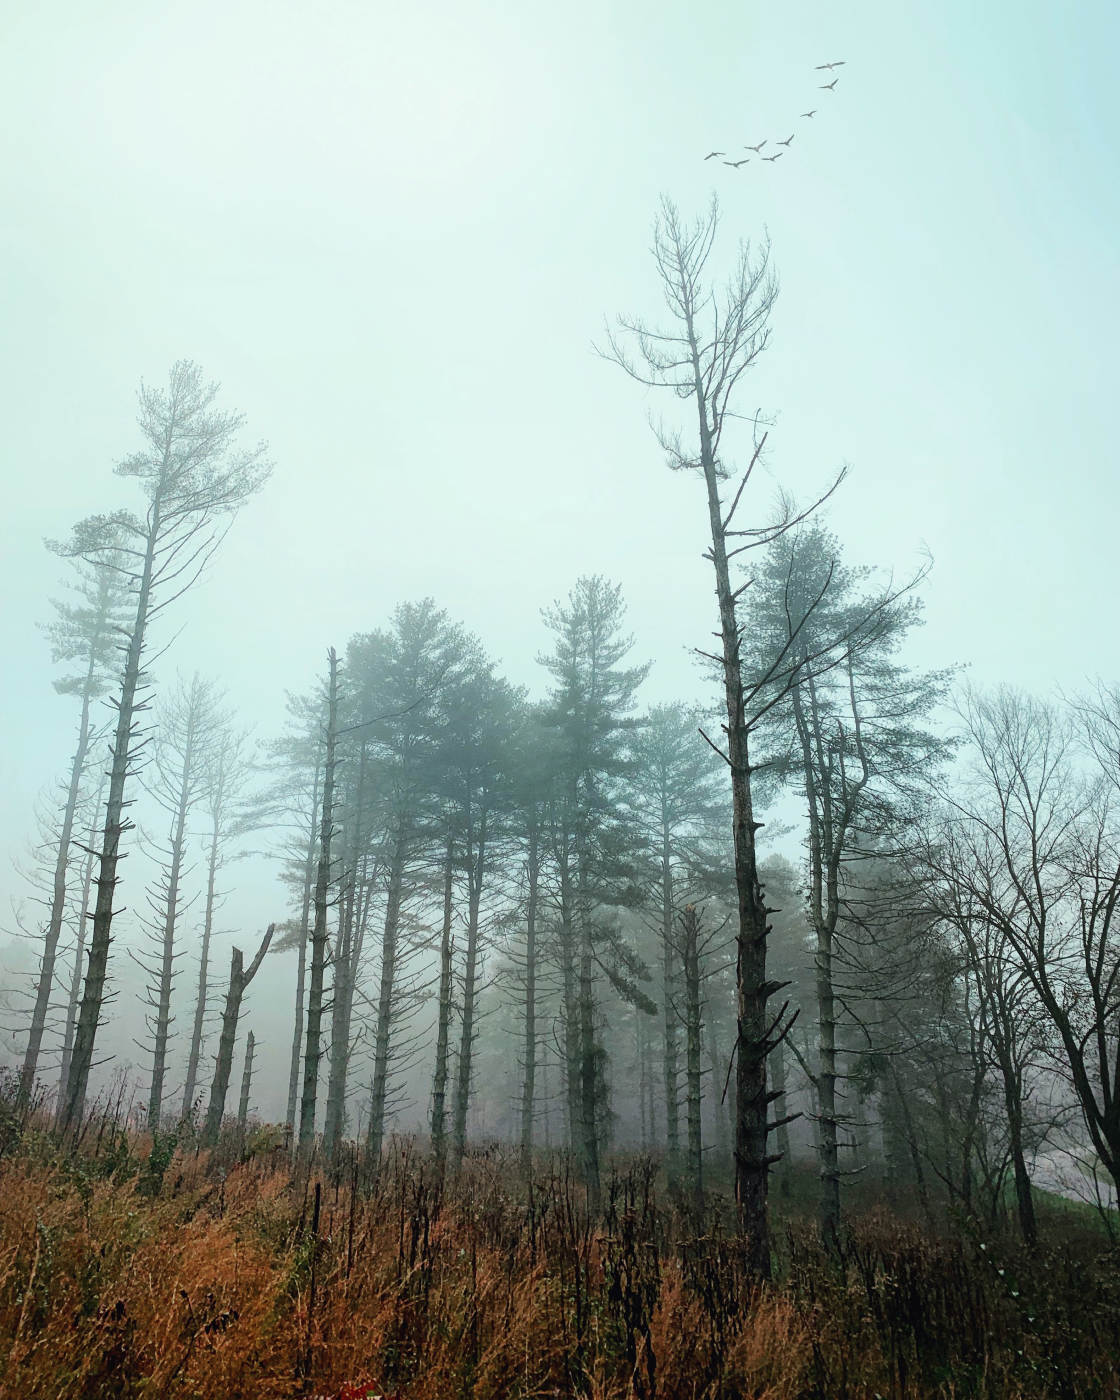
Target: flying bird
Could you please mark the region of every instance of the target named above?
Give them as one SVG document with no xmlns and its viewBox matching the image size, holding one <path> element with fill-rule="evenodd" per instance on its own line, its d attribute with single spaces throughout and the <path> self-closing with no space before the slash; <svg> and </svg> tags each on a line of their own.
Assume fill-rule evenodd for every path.
<svg viewBox="0 0 1120 1400">
<path fill-rule="evenodd" d="M 789 138 L 783 141 L 778 141 L 777 144 L 781 145 L 788 148 L 792 142 L 794 138 L 794 133 Z"/>
<path fill-rule="evenodd" d="M 831 83 L 820 85 L 821 90 L 833 90 L 837 84 L 838 79 L 834 79 Z"/>
<path fill-rule="evenodd" d="M 749 162 L 749 158 L 745 158 L 737 161 L 733 161 L 723 160 L 722 163 L 728 166 L 736 169 Z"/>
<path fill-rule="evenodd" d="M 705 161 L 715 157 L 721 157 L 725 155 L 725 153 L 721 151 L 713 151 L 704 157 Z"/>
<path fill-rule="evenodd" d="M 831 70 L 838 66 L 843 66 L 846 61 L 841 60 L 815 66 L 817 71 L 824 70 Z"/>
<path fill-rule="evenodd" d="M 764 140 L 755 146 L 745 146 L 744 149 L 749 149 L 756 153 L 760 153 L 761 149 L 768 143 Z"/>
<path fill-rule="evenodd" d="M 779 152 L 774 155 L 769 157 L 763 157 L 762 159 L 773 162 L 780 158 L 785 152 Z"/>
<path fill-rule="evenodd" d="M 804 118 L 810 118 L 814 117 L 817 109 L 813 109 L 800 115 Z"/>
</svg>

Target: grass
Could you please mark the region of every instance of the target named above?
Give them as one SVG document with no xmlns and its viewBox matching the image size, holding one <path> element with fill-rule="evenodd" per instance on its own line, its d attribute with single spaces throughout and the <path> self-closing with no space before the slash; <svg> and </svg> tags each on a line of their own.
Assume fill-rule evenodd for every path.
<svg viewBox="0 0 1120 1400">
<path fill-rule="evenodd" d="M 71 1153 L 31 1125 L 8 1137 L 0 1164 L 0 1395 L 28 1400 L 257 1397 L 430 1400 L 584 1396 L 591 1400 L 870 1400 L 874 1397 L 1100 1397 L 1120 1395 L 1120 1267 L 1115 1249 L 1064 1213 L 1061 1232 L 1030 1256 L 1011 1241 L 936 1234 L 877 1205 L 873 1187 L 861 1187 L 857 1211 L 834 1252 L 826 1252 L 797 1208 L 775 1227 L 779 1278 L 767 1289 L 752 1288 L 719 1196 L 701 1220 L 689 1220 L 674 1206 L 649 1161 L 618 1162 L 608 1182 L 601 1219 L 589 1219 L 582 1193 L 563 1159 L 541 1160 L 528 1183 L 500 1150 L 471 1156 L 459 1175 L 442 1182 L 415 1143 L 399 1139 L 377 1165 L 353 1156 L 337 1172 L 291 1161 L 274 1135 L 228 1136 L 214 1152 L 132 1136 L 104 1124 Z"/>
</svg>

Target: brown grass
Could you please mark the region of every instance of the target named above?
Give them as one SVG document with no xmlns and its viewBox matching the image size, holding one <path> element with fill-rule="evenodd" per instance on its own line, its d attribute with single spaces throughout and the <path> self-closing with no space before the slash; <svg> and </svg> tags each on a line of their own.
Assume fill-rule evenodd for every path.
<svg viewBox="0 0 1120 1400">
<path fill-rule="evenodd" d="M 527 1193 L 512 1166 L 494 1154 L 469 1160 L 458 1178 L 443 1185 L 411 1143 L 396 1143 L 375 1171 L 355 1159 L 337 1175 L 290 1163 L 282 1150 L 228 1142 L 215 1155 L 179 1147 L 154 1175 L 141 1156 L 152 1144 L 111 1139 L 111 1148 L 66 1155 L 44 1135 L 27 1134 L 0 1162 L 0 1396 L 21 1400 L 151 1396 L 203 1400 L 381 1394 L 424 1399 L 586 1396 L 598 1400 L 837 1400 L 888 1397 L 1106 1396 L 1120 1394 L 1120 1287 L 1115 1256 L 1096 1245 L 1031 1261 L 1005 1245 L 999 1255 L 960 1239 L 935 1239 L 880 1212 L 860 1222 L 830 1256 L 805 1227 L 791 1227 L 782 1246 L 783 1280 L 766 1290 L 749 1287 L 738 1241 L 723 1233 L 717 1211 L 699 1232 L 668 1210 L 641 1162 L 611 1180 L 602 1219 L 590 1222 L 580 1193 L 561 1164 L 539 1171 Z"/>
</svg>

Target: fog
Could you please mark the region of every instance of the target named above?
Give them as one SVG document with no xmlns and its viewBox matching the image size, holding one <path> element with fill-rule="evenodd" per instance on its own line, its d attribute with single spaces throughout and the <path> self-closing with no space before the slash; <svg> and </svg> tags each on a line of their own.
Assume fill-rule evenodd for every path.
<svg viewBox="0 0 1120 1400">
<path fill-rule="evenodd" d="M 620 584 L 634 644 L 625 664 L 653 663 L 637 704 L 719 706 L 720 689 L 696 658 L 717 625 L 704 502 L 694 476 L 668 471 L 646 416 L 678 423 L 672 398 L 640 389 L 598 353 L 618 312 L 660 320 L 664 299 L 647 248 L 663 194 L 691 221 L 717 194 L 722 218 L 710 273 L 722 281 L 740 240 L 769 245 L 780 282 L 771 343 L 744 383 L 726 451 L 742 467 L 751 456 L 753 413 L 770 425 L 752 509 L 768 520 L 784 492 L 806 505 L 851 465 L 824 518 L 848 560 L 902 580 L 931 560 L 922 627 L 907 635 L 902 660 L 918 672 L 957 665 L 974 688 L 1008 685 L 1048 698 L 1120 674 L 1110 524 L 1120 506 L 1111 393 L 1117 366 L 1120 103 L 1112 69 L 1120 22 L 1112 5 L 1079 6 L 1076 24 L 1053 5 L 868 3 L 860 7 L 612 4 L 563 7 L 253 3 L 69 4 L 7 13 L 0 72 L 4 276 L 0 283 L 5 482 L 0 775 L 0 975 L 5 991 L 4 1061 L 17 1066 L 24 1045 L 18 990 L 37 966 L 39 910 L 25 876 L 37 803 L 57 804 L 77 725 L 40 628 L 64 589 L 68 565 L 42 546 L 88 514 L 143 507 L 138 490 L 111 468 L 138 447 L 135 394 L 185 357 L 221 383 L 220 406 L 244 414 L 243 444 L 267 438 L 273 476 L 239 513 L 199 584 L 154 623 L 148 653 L 157 698 L 195 670 L 216 679 L 263 752 L 285 728 L 285 696 L 322 686 L 328 648 L 387 625 L 396 605 L 429 597 L 480 640 L 502 677 L 543 700 L 550 637 L 540 615 L 589 574 Z M 96 1085 L 123 1071 L 145 1092 L 137 921 L 166 821 L 136 792 L 141 840 L 127 836 L 109 974 L 117 996 L 97 1043 Z M 277 832 L 263 826 L 223 870 L 210 1012 L 217 1013 L 232 941 L 251 957 L 266 926 L 296 912 L 279 873 Z M 296 954 L 271 951 L 245 1000 L 260 1052 L 252 1103 L 264 1120 L 285 1116 Z M 410 1023 L 419 1045 L 394 1125 L 426 1122 L 435 1006 L 430 993 Z M 176 1086 L 191 1009 L 201 856 L 194 850 L 172 1053 Z M 484 1132 L 516 1132 L 496 1105 L 519 1094 L 515 1065 L 488 1029 Z M 795 795 L 774 797 L 767 854 L 802 862 L 805 822 Z M 781 160 L 732 168 L 704 156 L 790 135 Z"/>
</svg>

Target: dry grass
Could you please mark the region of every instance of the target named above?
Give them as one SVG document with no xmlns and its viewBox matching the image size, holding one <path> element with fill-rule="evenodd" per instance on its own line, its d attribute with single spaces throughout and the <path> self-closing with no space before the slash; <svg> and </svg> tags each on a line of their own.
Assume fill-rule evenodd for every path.
<svg viewBox="0 0 1120 1400">
<path fill-rule="evenodd" d="M 1008 1249 L 996 1257 L 962 1240 L 937 1240 L 880 1213 L 861 1222 L 829 1256 L 806 1228 L 789 1229 L 780 1284 L 761 1291 L 748 1286 L 737 1240 L 722 1233 L 717 1215 L 688 1232 L 653 1189 L 652 1172 L 640 1162 L 612 1180 L 601 1220 L 588 1220 L 581 1194 L 561 1164 L 539 1172 L 527 1192 L 512 1165 L 493 1153 L 470 1159 L 457 1179 L 442 1185 L 410 1143 L 396 1143 L 375 1172 L 357 1159 L 336 1175 L 292 1164 L 281 1149 L 226 1141 L 216 1154 L 156 1144 L 140 1141 L 102 1132 L 99 1148 L 64 1154 L 46 1135 L 26 1131 L 0 1160 L 0 1395 L 19 1400 L 151 1396 L 203 1399 L 384 1395 L 423 1399 L 585 1396 L 592 1400 L 797 1400 L 805 1398 L 1114 1396 L 1120 1394 L 1117 1259 L 1096 1245 L 1030 1261 Z"/>
</svg>

